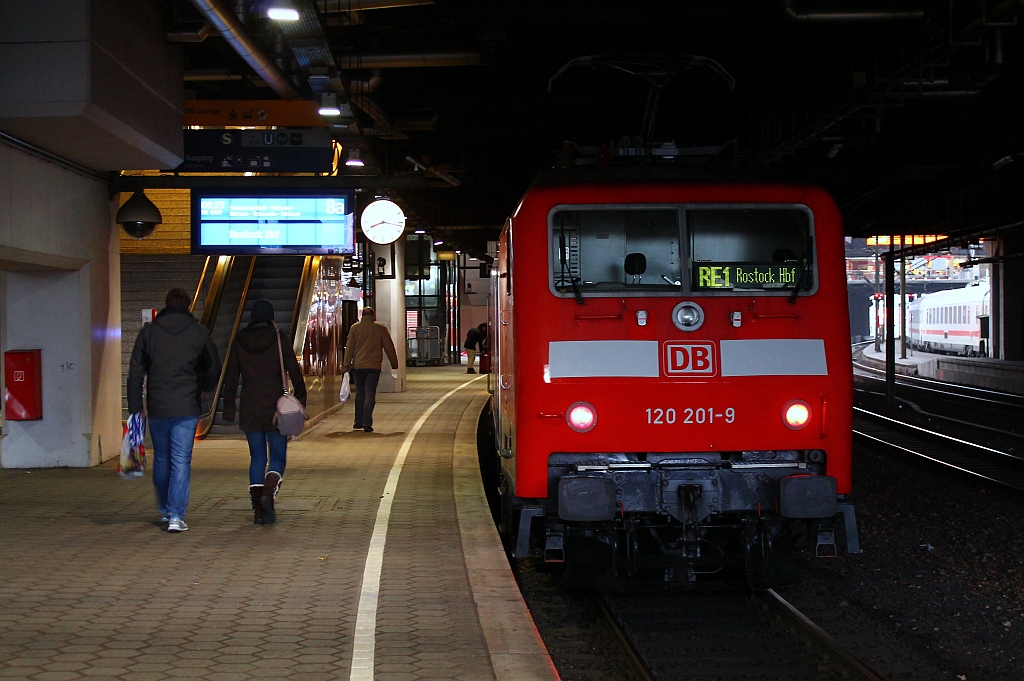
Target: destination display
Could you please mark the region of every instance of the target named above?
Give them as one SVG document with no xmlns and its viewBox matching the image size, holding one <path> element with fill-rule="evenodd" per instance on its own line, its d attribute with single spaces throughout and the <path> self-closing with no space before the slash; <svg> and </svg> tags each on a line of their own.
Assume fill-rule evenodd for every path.
<svg viewBox="0 0 1024 681">
<path fill-rule="evenodd" d="M 222 192 L 206 194 L 192 191 L 192 253 L 205 255 L 274 254 L 338 255 L 354 253 L 354 198 L 351 191 L 338 190 L 318 195 L 310 192 L 271 196 L 241 195 Z"/>
<path fill-rule="evenodd" d="M 801 282 L 802 265 L 794 262 L 778 263 L 701 263 L 694 264 L 692 289 L 697 290 L 777 289 L 792 288 L 809 282 Z"/>
</svg>

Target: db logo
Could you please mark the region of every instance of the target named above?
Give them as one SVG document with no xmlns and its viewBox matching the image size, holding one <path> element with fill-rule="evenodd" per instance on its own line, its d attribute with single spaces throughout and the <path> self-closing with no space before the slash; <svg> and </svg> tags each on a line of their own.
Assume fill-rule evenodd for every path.
<svg viewBox="0 0 1024 681">
<path fill-rule="evenodd" d="M 707 342 L 667 342 L 664 347 L 665 367 L 665 374 L 672 376 L 684 375 L 689 376 L 697 375 L 706 376 L 716 375 L 715 352 L 714 344 Z"/>
<path fill-rule="evenodd" d="M 25 382 L 25 371 L 14 371 L 13 380 L 15 382 Z"/>
</svg>

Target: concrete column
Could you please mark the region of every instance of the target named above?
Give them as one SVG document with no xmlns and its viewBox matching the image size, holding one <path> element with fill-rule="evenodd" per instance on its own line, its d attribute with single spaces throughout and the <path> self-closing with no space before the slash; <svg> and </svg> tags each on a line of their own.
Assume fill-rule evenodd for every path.
<svg viewBox="0 0 1024 681">
<path fill-rule="evenodd" d="M 394 340 L 399 362 L 399 367 L 391 367 L 386 355 L 383 361 L 381 377 L 377 392 L 404 392 L 406 388 L 406 338 L 405 275 L 404 257 L 405 253 L 405 240 L 403 235 L 395 244 L 394 279 L 376 279 L 375 306 L 377 320 L 385 325 Z M 386 259 L 390 260 L 390 246 L 376 246 L 374 250 L 376 255 L 379 251 Z M 391 262 L 385 268 L 390 271 Z"/>
<path fill-rule="evenodd" d="M 0 450 L 0 466 L 9 467 L 91 466 L 119 454 L 121 432 L 120 266 L 117 235 L 106 185 L 0 146 L 0 349 L 41 349 L 43 418 L 37 421 L 4 421 Z"/>
<path fill-rule="evenodd" d="M 1019 258 L 1007 257 L 996 269 L 1001 272 L 1001 282 L 993 282 L 993 285 L 1001 284 L 1000 297 L 1001 359 L 1018 361 L 1024 360 L 1024 261 Z M 1008 256 L 1020 253 L 1024 250 L 1024 235 L 1016 233 L 1001 236 L 1001 255 Z"/>
</svg>

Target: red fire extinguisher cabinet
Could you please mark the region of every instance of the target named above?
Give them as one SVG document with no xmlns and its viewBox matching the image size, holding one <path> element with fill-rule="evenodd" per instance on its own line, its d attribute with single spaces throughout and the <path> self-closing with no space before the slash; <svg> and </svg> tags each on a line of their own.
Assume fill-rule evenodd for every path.
<svg viewBox="0 0 1024 681">
<path fill-rule="evenodd" d="M 4 353 L 4 368 L 5 384 L 4 403 L 5 407 L 4 416 L 5 420 L 42 420 L 42 383 L 41 350 L 37 349 L 13 350 Z"/>
</svg>

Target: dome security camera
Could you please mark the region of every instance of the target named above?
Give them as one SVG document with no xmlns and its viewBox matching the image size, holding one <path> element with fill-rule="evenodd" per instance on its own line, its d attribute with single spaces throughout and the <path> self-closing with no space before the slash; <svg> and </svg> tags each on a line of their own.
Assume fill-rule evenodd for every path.
<svg viewBox="0 0 1024 681">
<path fill-rule="evenodd" d="M 144 190 L 135 192 L 118 210 L 115 221 L 120 224 L 126 233 L 133 238 L 141 240 L 151 235 L 157 225 L 162 222 L 162 217 L 158 208 L 145 195 Z"/>
</svg>

